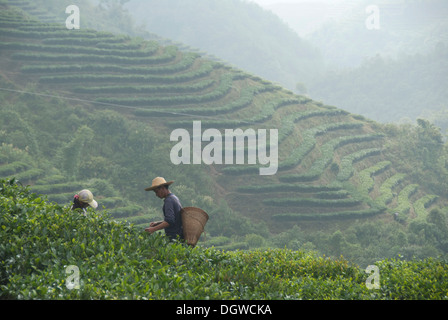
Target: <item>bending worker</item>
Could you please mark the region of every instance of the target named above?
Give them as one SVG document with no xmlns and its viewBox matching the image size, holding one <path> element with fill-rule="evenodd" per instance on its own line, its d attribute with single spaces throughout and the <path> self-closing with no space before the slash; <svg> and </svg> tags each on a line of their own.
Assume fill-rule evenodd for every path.
<svg viewBox="0 0 448 320">
<path fill-rule="evenodd" d="M 181 214 L 182 206 L 177 196 L 172 193 L 169 189 L 169 187 L 174 181 L 167 182 L 163 177 L 156 177 L 152 182 L 151 187 L 145 188 L 145 191 L 154 191 L 157 197 L 164 200 L 163 210 L 164 220 L 157 222 L 151 222 L 149 227 L 144 230 L 151 234 L 157 231 L 164 229 L 166 235 L 172 240 L 176 239 L 180 240 L 184 240 Z"/>
<path fill-rule="evenodd" d="M 71 210 L 80 209 L 82 209 L 84 214 L 86 214 L 86 209 L 89 205 L 90 206 L 95 209 L 98 207 L 98 203 L 94 200 L 92 192 L 89 190 L 86 189 L 82 190 L 74 196 L 73 203 Z"/>
</svg>

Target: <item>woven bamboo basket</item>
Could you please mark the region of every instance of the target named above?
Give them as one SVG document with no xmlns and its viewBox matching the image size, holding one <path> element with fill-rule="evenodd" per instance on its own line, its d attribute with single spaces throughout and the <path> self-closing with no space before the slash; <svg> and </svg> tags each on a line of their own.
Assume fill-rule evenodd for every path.
<svg viewBox="0 0 448 320">
<path fill-rule="evenodd" d="M 204 231 L 205 226 L 209 218 L 208 214 L 203 210 L 199 208 L 193 207 L 184 207 L 181 212 L 184 238 L 188 245 L 195 247 L 201 235 Z"/>
</svg>

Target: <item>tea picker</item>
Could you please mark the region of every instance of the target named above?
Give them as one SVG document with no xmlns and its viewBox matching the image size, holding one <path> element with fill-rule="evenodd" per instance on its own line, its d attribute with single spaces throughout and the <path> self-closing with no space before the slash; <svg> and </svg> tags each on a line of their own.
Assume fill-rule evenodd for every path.
<svg viewBox="0 0 448 320">
<path fill-rule="evenodd" d="M 208 215 L 201 209 L 193 207 L 189 207 L 183 208 L 178 197 L 169 190 L 169 187 L 174 181 L 167 182 L 163 177 L 156 177 L 152 182 L 151 186 L 145 189 L 145 191 L 154 191 L 157 197 L 164 200 L 164 203 L 162 209 L 164 217 L 164 221 L 151 222 L 149 227 L 144 230 L 151 234 L 160 230 L 164 230 L 166 235 L 172 240 L 179 240 L 184 241 L 194 248 L 201 234 L 204 230 L 205 225 L 208 219 Z"/>
<path fill-rule="evenodd" d="M 90 190 L 84 189 L 79 192 L 74 196 L 73 203 L 71 210 L 80 209 L 82 209 L 84 216 L 87 212 L 86 208 L 90 206 L 95 209 L 98 207 L 98 203 L 94 200 L 92 192 Z"/>
</svg>

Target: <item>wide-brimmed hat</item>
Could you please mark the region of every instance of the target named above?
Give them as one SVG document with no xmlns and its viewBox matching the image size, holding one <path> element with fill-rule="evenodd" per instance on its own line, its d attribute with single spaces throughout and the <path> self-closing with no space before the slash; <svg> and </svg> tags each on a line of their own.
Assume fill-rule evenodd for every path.
<svg viewBox="0 0 448 320">
<path fill-rule="evenodd" d="M 167 182 L 163 177 L 156 177 L 156 178 L 152 180 L 152 184 L 151 187 L 145 188 L 145 191 L 150 191 L 155 189 L 160 186 L 166 186 L 170 185 L 175 181 L 171 181 Z"/>
<path fill-rule="evenodd" d="M 78 194 L 78 199 L 80 202 L 87 203 L 92 207 L 96 209 L 98 206 L 98 205 L 97 201 L 94 200 L 92 192 L 90 190 L 84 189 L 85 190 L 81 190 Z"/>
</svg>

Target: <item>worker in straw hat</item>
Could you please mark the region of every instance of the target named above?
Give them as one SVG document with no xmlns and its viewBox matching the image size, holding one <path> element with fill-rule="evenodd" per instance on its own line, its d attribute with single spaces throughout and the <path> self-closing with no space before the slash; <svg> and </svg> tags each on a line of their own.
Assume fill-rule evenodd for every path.
<svg viewBox="0 0 448 320">
<path fill-rule="evenodd" d="M 92 192 L 90 190 L 84 189 L 79 192 L 74 196 L 73 203 L 71 210 L 74 210 L 79 208 L 82 209 L 84 214 L 86 214 L 86 208 L 90 206 L 95 209 L 98 207 L 98 203 L 94 199 Z"/>
<path fill-rule="evenodd" d="M 167 182 L 163 177 L 157 177 L 152 180 L 152 185 L 144 190 L 147 191 L 154 191 L 157 197 L 164 200 L 163 209 L 164 220 L 157 222 L 151 222 L 149 227 L 144 230 L 151 234 L 157 231 L 164 229 L 166 235 L 172 240 L 176 239 L 180 240 L 184 240 L 182 225 L 182 221 L 181 214 L 182 206 L 177 196 L 172 193 L 169 189 L 169 187 L 174 181 Z"/>
</svg>

